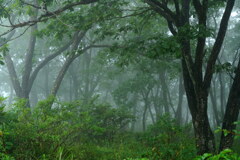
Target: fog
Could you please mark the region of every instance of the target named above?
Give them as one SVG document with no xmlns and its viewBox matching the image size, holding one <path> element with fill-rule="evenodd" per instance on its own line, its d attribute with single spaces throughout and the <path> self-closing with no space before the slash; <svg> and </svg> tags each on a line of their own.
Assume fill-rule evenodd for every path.
<svg viewBox="0 0 240 160">
<path fill-rule="evenodd" d="M 0 73 L 0 95 L 6 99 L 0 101 L 4 108 L 4 112 L 15 112 L 18 123 L 27 124 L 38 120 L 38 116 L 48 115 L 45 120 L 35 124 L 33 128 L 42 127 L 35 132 L 45 134 L 42 130 L 53 127 L 52 131 L 49 135 L 53 134 L 61 140 L 57 142 L 48 140 L 39 141 L 44 147 L 39 149 L 41 153 L 34 155 L 40 159 L 45 154 L 57 160 L 57 156 L 47 152 L 44 142 L 54 143 L 52 152 L 60 151 L 64 146 L 70 150 L 62 150 L 66 160 L 70 153 L 74 155 L 72 159 L 81 159 L 87 152 L 78 155 L 76 150 L 71 151 L 68 146 L 81 146 L 80 141 L 88 142 L 94 139 L 98 140 L 105 139 L 114 141 L 114 136 L 118 136 L 123 133 L 142 134 L 147 133 L 150 138 L 155 131 L 166 135 L 177 134 L 191 137 L 191 144 L 196 142 L 196 149 L 192 153 L 201 154 L 207 152 L 216 153 L 216 146 L 211 149 L 210 140 L 221 142 L 220 151 L 233 145 L 233 139 L 230 146 L 224 144 L 224 140 L 220 141 L 222 130 L 229 130 L 233 137 L 238 134 L 233 133 L 237 126 L 231 124 L 238 120 L 239 106 L 240 105 L 238 76 L 240 68 L 239 61 L 240 56 L 239 52 L 240 44 L 239 2 L 235 3 L 233 11 L 226 7 L 231 2 L 209 2 L 206 11 L 203 2 L 198 1 L 206 17 L 199 15 L 198 4 L 189 4 L 188 16 L 186 21 L 183 3 L 177 2 L 134 1 L 109 1 L 87 0 L 72 2 L 63 0 L 39 1 L 6 1 L 1 1 L 0 44 L 1 60 Z M 172 131 L 168 128 L 160 128 L 166 125 L 182 128 L 182 132 L 178 131 L 165 134 L 162 130 Z M 26 154 L 22 151 L 4 148 L 7 154 L 18 157 L 16 153 Z M 59 128 L 66 128 L 66 135 L 62 135 L 57 127 L 51 124 L 59 122 Z M 230 16 L 229 20 L 222 20 L 225 14 Z M 157 153 L 152 149 L 151 156 L 146 156 L 149 158 Z M 156 146 L 148 144 L 151 148 L 162 149 Z M 44 123 L 53 119 L 57 120 L 48 124 Z M 27 134 L 32 134 L 23 129 L 18 129 Z M 154 126 L 160 127 L 158 131 L 154 130 Z M 120 158 L 141 158 L 132 156 Z M 0 128 L 8 124 L 8 119 Z M 219 128 L 221 128 L 217 134 L 213 132 Z M 29 115 L 32 119 L 22 118 Z M 41 110 L 41 115 L 35 114 Z M 87 136 L 81 138 L 81 133 Z M 94 140 L 91 145 L 96 146 Z M 27 159 L 23 155 L 20 159 Z"/>
</svg>

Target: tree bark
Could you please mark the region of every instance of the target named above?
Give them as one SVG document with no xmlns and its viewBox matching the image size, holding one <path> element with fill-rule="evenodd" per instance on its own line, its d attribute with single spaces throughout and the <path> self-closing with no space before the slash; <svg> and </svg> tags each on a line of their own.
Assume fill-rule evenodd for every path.
<svg viewBox="0 0 240 160">
<path fill-rule="evenodd" d="M 226 136 L 225 137 L 224 132 L 222 132 L 220 143 L 219 151 L 223 151 L 222 150 L 227 148 L 231 148 L 233 143 L 234 137 L 234 131 L 236 128 L 236 124 L 234 124 L 238 119 L 239 112 L 240 106 L 240 95 L 239 97 L 240 89 L 240 62 L 239 60 L 238 64 L 235 77 L 231 88 L 230 91 L 228 99 L 225 113 L 223 121 L 222 129 L 225 130 L 226 130 L 230 133 Z"/>
<path fill-rule="evenodd" d="M 200 94 L 196 95 L 194 89 L 193 84 L 190 77 L 187 72 L 185 63 L 183 61 L 182 65 L 183 64 L 184 84 L 188 101 L 189 108 L 192 116 L 192 120 L 195 133 L 197 152 L 200 156 L 204 153 L 211 152 L 215 152 L 215 146 L 214 135 L 211 129 L 208 118 L 207 111 L 207 94 L 203 92 Z"/>
</svg>

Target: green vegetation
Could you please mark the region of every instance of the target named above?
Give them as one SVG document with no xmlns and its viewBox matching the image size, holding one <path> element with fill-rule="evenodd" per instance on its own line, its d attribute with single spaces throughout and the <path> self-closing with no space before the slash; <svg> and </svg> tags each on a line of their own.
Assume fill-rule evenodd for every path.
<svg viewBox="0 0 240 160">
<path fill-rule="evenodd" d="M 195 160 L 240 160 L 240 156 L 238 154 L 234 153 L 233 152 L 233 151 L 229 149 L 224 149 L 226 150 L 221 151 L 219 154 L 215 155 L 209 153 L 205 153 L 205 154 L 194 159 Z"/>
<path fill-rule="evenodd" d="M 175 123 L 169 116 L 164 116 L 154 125 L 150 126 L 146 132 L 142 133 L 132 133 L 127 131 L 128 129 L 126 125 L 129 122 L 134 120 L 134 117 L 120 108 L 112 108 L 108 105 L 97 105 L 94 101 L 84 104 L 79 101 L 68 103 L 63 103 L 55 102 L 51 108 L 54 99 L 52 98 L 40 102 L 31 110 L 25 107 L 26 100 L 18 100 L 9 111 L 4 111 L 3 97 L 1 100 L 1 149 L 1 160 L 13 160 L 30 159 L 49 160 L 55 159 L 64 160 L 87 160 L 85 159 L 94 160 L 124 160 L 122 159 L 131 160 L 164 159 L 174 159 L 179 160 L 192 159 L 195 155 L 195 151 L 192 136 L 188 131 L 190 126 L 182 127 L 178 127 Z"/>
<path fill-rule="evenodd" d="M 0 125 L 1 129 L 0 134 L 0 154 L 1 160 L 23 160 L 27 159 L 48 160 L 56 159 L 57 160 L 140 160 L 223 160 L 239 160 L 240 157 L 231 150 L 223 150 L 220 154 L 216 155 L 206 153 L 202 156 L 195 157 L 196 153 L 192 128 L 190 125 L 180 127 L 169 115 L 162 116 L 155 125 L 150 125 L 146 131 L 137 133 L 129 132 L 128 123 L 134 121 L 134 117 L 120 108 L 113 108 L 106 104 L 96 104 L 94 99 L 87 104 L 83 104 L 80 100 L 70 103 L 62 103 L 55 101 L 52 96 L 46 100 L 41 101 L 31 110 L 25 107 L 26 101 L 22 99 L 18 100 L 9 111 L 5 110 L 4 98 L 1 98 L 1 107 L 0 114 L 1 120 Z"/>
</svg>

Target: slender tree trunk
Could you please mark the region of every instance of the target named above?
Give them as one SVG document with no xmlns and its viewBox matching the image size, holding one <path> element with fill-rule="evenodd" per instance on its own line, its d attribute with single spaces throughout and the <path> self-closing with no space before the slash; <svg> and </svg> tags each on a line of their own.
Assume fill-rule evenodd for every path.
<svg viewBox="0 0 240 160">
<path fill-rule="evenodd" d="M 183 96 L 185 92 L 184 90 L 183 79 L 182 75 L 180 75 L 179 80 L 179 90 L 178 101 L 178 105 L 177 109 L 176 114 L 175 116 L 178 124 L 181 125 L 183 121 L 182 120 L 182 110 Z"/>
<path fill-rule="evenodd" d="M 31 106 L 35 106 L 38 102 L 38 96 L 37 92 L 38 94 L 37 89 L 36 87 L 33 87 L 32 91 L 30 95 L 30 102 Z"/>
<path fill-rule="evenodd" d="M 8 105 L 10 106 L 12 104 L 13 98 L 13 93 L 14 95 L 13 91 L 14 92 L 12 84 L 9 84 L 10 88 L 10 94 L 8 98 Z"/>
<path fill-rule="evenodd" d="M 89 52 L 90 53 L 86 52 L 83 56 L 85 65 L 84 66 L 85 72 L 84 76 L 86 77 L 84 79 L 85 83 L 84 92 L 83 94 L 85 103 L 87 103 L 91 97 L 90 92 L 90 72 L 91 56 L 91 48 Z"/>
<path fill-rule="evenodd" d="M 73 100 L 73 94 L 72 94 L 74 86 L 73 88 L 73 81 L 70 77 L 69 79 L 69 89 L 70 87 L 69 92 L 69 101 L 72 102 Z"/>
<path fill-rule="evenodd" d="M 219 127 L 220 125 L 220 117 L 218 113 L 217 105 L 217 101 L 216 96 L 214 93 L 215 90 L 211 89 L 210 92 L 210 98 L 212 103 L 214 118 L 215 118 L 216 126 Z"/>
<path fill-rule="evenodd" d="M 146 126 L 147 114 L 147 110 L 148 108 L 146 103 L 144 106 L 142 121 L 142 124 L 143 132 L 146 131 Z"/>
<path fill-rule="evenodd" d="M 51 95 L 56 96 L 57 93 L 63 79 L 68 69 L 72 63 L 76 58 L 80 56 L 80 54 L 72 53 L 70 54 L 72 55 L 69 55 L 64 63 L 64 64 L 60 71 L 59 72 L 57 77 L 53 85 L 53 87 L 51 91 Z M 78 48 L 78 46 L 82 39 L 83 39 L 83 35 L 81 34 L 79 34 L 75 39 L 71 49 L 74 53 Z"/>
<path fill-rule="evenodd" d="M 165 77 L 166 75 L 165 76 L 165 71 L 161 71 L 160 75 L 159 73 L 159 77 L 161 84 L 161 89 L 163 98 L 162 101 L 164 102 L 162 102 L 164 106 L 165 112 L 165 113 L 170 115 L 170 106 L 168 100 L 168 96 L 167 94 L 168 90 Z"/>
<path fill-rule="evenodd" d="M 133 116 L 136 118 L 138 117 L 136 117 L 137 115 L 137 107 L 135 104 L 132 109 Z M 136 124 L 135 120 L 131 122 L 131 131 L 133 132 L 135 129 L 135 122 Z"/>
<path fill-rule="evenodd" d="M 155 120 L 151 109 L 151 105 L 149 105 L 148 109 L 151 117 L 152 123 L 155 124 Z"/>
<path fill-rule="evenodd" d="M 186 125 L 189 121 L 189 111 L 187 107 L 186 112 L 186 116 L 185 123 Z"/>
<path fill-rule="evenodd" d="M 225 79 L 222 73 L 219 73 L 219 77 L 220 87 L 220 94 L 221 108 L 221 119 L 224 115 L 224 114 L 226 103 L 226 97 L 225 86 L 225 82 L 224 84 L 225 80 Z"/>
<path fill-rule="evenodd" d="M 156 87 L 153 88 L 150 93 L 151 93 L 151 97 L 153 97 L 153 101 L 151 102 L 153 102 L 153 106 L 156 114 L 156 118 L 155 118 L 157 122 L 159 120 L 161 116 L 163 111 L 162 112 L 162 107 L 160 102 L 161 100 L 161 90 L 160 83 L 157 83 Z"/>
<path fill-rule="evenodd" d="M 57 77 L 53 85 L 53 87 L 51 91 L 51 95 L 56 96 L 56 95 L 58 91 L 62 81 L 68 69 L 71 64 L 79 55 L 73 55 L 69 57 L 68 57 L 65 62 L 63 66 L 59 72 Z"/>
<path fill-rule="evenodd" d="M 49 64 L 47 64 L 44 71 L 44 75 L 45 77 L 44 82 L 45 80 L 44 88 L 45 94 L 45 98 L 47 98 L 50 92 L 49 89 L 49 72 L 50 72 L 49 68 Z"/>
</svg>

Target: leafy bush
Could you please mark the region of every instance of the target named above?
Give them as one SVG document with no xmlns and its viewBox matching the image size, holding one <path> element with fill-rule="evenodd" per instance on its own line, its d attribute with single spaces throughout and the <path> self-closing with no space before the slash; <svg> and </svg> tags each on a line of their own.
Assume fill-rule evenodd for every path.
<svg viewBox="0 0 240 160">
<path fill-rule="evenodd" d="M 103 141 L 103 137 L 107 140 L 111 139 L 123 130 L 125 125 L 132 119 L 132 116 L 122 110 L 106 105 L 97 105 L 92 102 L 86 105 L 83 104 L 79 101 L 68 103 L 62 103 L 54 102 L 54 98 L 50 97 L 49 99 L 40 102 L 33 108 L 26 108 L 26 100 L 20 100 L 15 103 L 10 111 L 4 112 L 5 105 L 2 103 L 4 99 L 1 100 L 2 106 L 0 109 L 0 114 L 1 118 L 0 125 L 1 129 L 0 136 L 1 152 L 0 156 L 5 158 L 0 159 L 11 159 L 10 155 L 20 160 L 23 159 L 40 159 L 44 160 L 53 159 L 71 159 L 78 159 L 82 156 L 84 160 L 90 154 L 96 157 L 99 157 L 98 151 L 102 153 L 102 151 L 91 149 L 93 145 L 91 143 L 97 144 L 96 141 Z M 77 155 L 80 150 L 82 155 Z"/>
<path fill-rule="evenodd" d="M 240 160 L 240 156 L 232 151 L 233 150 L 227 149 L 224 150 L 218 154 L 217 155 L 209 154 L 211 153 L 206 153 L 201 156 L 196 157 L 194 160 Z"/>
<path fill-rule="evenodd" d="M 114 108 L 109 105 L 97 104 L 92 101 L 88 104 L 84 104 L 80 101 L 59 103 L 52 96 L 50 98 L 40 102 L 33 108 L 26 108 L 26 100 L 18 100 L 9 111 L 4 110 L 4 98 L 0 99 L 0 151 L 0 160 L 23 160 L 27 159 L 50 160 L 54 159 L 65 160 L 84 160 L 88 159 L 97 160 L 158 160 L 164 159 L 185 160 L 189 160 L 195 157 L 194 142 L 191 138 L 191 134 L 188 126 L 184 127 L 180 127 L 176 125 L 174 120 L 167 116 L 163 116 L 157 123 L 149 127 L 146 133 L 135 133 L 127 132 L 126 127 L 129 122 L 133 120 L 133 116 L 121 108 Z"/>
<path fill-rule="evenodd" d="M 191 130 L 190 126 L 181 127 L 177 125 L 173 119 L 166 115 L 161 117 L 156 124 L 149 126 L 148 131 L 146 132 L 143 140 L 145 140 L 147 146 L 152 148 L 152 150 L 148 153 L 148 157 L 151 159 L 164 159 L 185 160 L 191 160 L 196 154 L 194 141 L 193 136 L 190 131 Z"/>
</svg>

